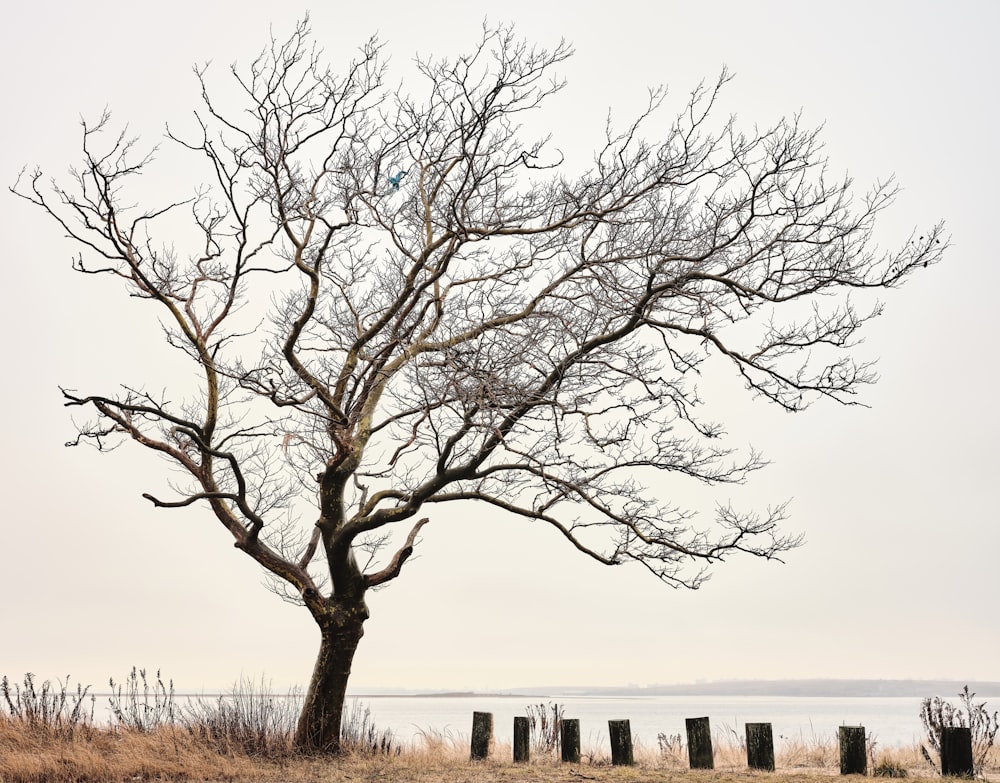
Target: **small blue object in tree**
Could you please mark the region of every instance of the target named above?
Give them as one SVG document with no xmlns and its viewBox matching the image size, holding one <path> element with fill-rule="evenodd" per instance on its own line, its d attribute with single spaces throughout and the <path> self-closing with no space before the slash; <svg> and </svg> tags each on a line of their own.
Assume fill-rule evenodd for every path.
<svg viewBox="0 0 1000 783">
<path fill-rule="evenodd" d="M 400 184 L 402 179 L 408 172 L 404 170 L 398 172 L 394 175 L 388 177 L 389 181 L 393 188 L 393 190 L 399 190 Z"/>
</svg>

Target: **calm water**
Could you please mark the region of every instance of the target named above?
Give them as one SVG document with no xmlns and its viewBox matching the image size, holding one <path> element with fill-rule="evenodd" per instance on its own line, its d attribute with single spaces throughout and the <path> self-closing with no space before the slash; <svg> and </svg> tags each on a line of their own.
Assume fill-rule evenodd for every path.
<svg viewBox="0 0 1000 783">
<path fill-rule="evenodd" d="M 783 738 L 835 742 L 839 725 L 863 725 L 880 746 L 910 745 L 921 739 L 920 698 L 911 697 L 746 697 L 690 696 L 611 698 L 556 696 L 544 701 L 556 701 L 565 706 L 564 717 L 580 719 L 582 744 L 586 747 L 602 747 L 608 744 L 607 720 L 629 718 L 634 740 L 655 748 L 658 734 L 685 734 L 685 718 L 709 716 L 714 735 L 724 742 L 736 730 L 742 737 L 745 722 L 771 722 L 777 750 Z M 369 708 L 376 727 L 392 729 L 397 739 L 409 742 L 428 730 L 458 739 L 469 737 L 473 711 L 493 712 L 496 740 L 507 744 L 512 741 L 513 717 L 526 714 L 526 705 L 542 702 L 542 698 L 481 696 L 431 697 L 370 696 L 358 700 Z"/>
</svg>

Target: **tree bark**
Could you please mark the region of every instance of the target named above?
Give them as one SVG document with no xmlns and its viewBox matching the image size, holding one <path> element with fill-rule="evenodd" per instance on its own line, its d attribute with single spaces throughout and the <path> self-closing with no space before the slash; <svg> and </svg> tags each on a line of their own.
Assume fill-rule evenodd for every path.
<svg viewBox="0 0 1000 783">
<path fill-rule="evenodd" d="M 714 757 L 709 717 L 686 718 L 686 730 L 688 742 L 689 765 L 691 769 L 714 769 Z"/>
<path fill-rule="evenodd" d="M 580 723 L 579 719 L 562 719 L 560 722 L 561 744 L 561 758 L 563 762 L 576 763 L 580 763 L 581 754 L 580 745 Z"/>
<path fill-rule="evenodd" d="M 294 740 L 297 748 L 306 752 L 338 754 L 341 750 L 341 727 L 347 686 L 353 659 L 363 633 L 363 625 L 367 613 L 363 601 L 359 607 L 334 609 L 330 614 L 317 618 L 321 634 L 320 648 L 298 723 Z"/>
<path fill-rule="evenodd" d="M 745 739 L 747 752 L 748 768 L 767 771 L 775 771 L 775 766 L 772 723 L 745 723 Z"/>
<path fill-rule="evenodd" d="M 867 749 L 865 729 L 863 726 L 841 726 L 839 728 L 840 764 L 841 775 L 867 775 Z"/>
<path fill-rule="evenodd" d="M 974 778 L 975 774 L 975 767 L 972 748 L 972 736 L 970 727 L 943 726 L 940 741 L 941 771 L 943 776 Z"/>
<path fill-rule="evenodd" d="M 612 766 L 632 766 L 634 762 L 633 746 L 629 720 L 609 720 L 609 734 L 612 757 Z"/>
<path fill-rule="evenodd" d="M 514 717 L 513 742 L 513 762 L 528 762 L 530 759 L 530 725 L 528 717 Z"/>
</svg>

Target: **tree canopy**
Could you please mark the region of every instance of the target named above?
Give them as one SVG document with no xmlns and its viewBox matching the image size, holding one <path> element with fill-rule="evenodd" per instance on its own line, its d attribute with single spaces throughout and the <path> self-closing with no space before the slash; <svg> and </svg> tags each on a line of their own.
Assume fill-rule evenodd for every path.
<svg viewBox="0 0 1000 783">
<path fill-rule="evenodd" d="M 737 552 L 775 559 L 801 541 L 781 530 L 785 506 L 747 510 L 720 503 L 714 519 L 703 519 L 681 501 L 685 479 L 713 485 L 739 483 L 765 464 L 761 454 L 728 446 L 698 396 L 696 382 L 706 360 L 734 366 L 748 392 L 792 412 L 822 397 L 851 405 L 875 372 L 854 350 L 861 327 L 881 309 L 855 305 L 851 290 L 891 288 L 940 257 L 946 244 L 939 224 L 886 253 L 872 239 L 877 217 L 896 194 L 891 180 L 859 193 L 848 179 L 831 177 L 817 132 L 790 118 L 751 132 L 716 114 L 729 74 L 699 86 L 671 115 L 665 89 L 651 90 L 646 108 L 622 126 L 609 121 L 588 168 L 570 171 L 554 137 L 525 138 L 525 128 L 564 85 L 556 71 L 572 49 L 532 47 L 506 27 L 488 28 L 466 56 L 417 61 L 421 79 L 409 90 L 389 88 L 383 46 L 371 39 L 341 73 L 331 70 L 303 20 L 286 41 L 273 40 L 251 64 L 230 69 L 236 98 L 216 99 L 207 68 L 196 68 L 201 100 L 192 128 L 167 127 L 168 142 L 190 154 L 196 186 L 186 201 L 133 204 L 130 193 L 138 175 L 155 172 L 154 155 L 103 117 L 83 126 L 83 160 L 64 183 L 27 171 L 13 191 L 48 212 L 79 249 L 75 270 L 119 279 L 128 294 L 148 301 L 160 313 L 166 341 L 192 359 L 199 391 L 182 397 L 137 386 L 101 393 L 63 389 L 66 405 L 92 413 L 75 440 L 107 449 L 124 439 L 156 451 L 177 469 L 171 496 L 145 496 L 159 508 L 205 503 L 239 548 L 261 565 L 290 599 L 307 605 L 325 640 L 299 734 L 303 746 L 336 747 L 340 708 L 318 694 L 342 689 L 367 611 L 364 593 L 398 577 L 438 505 L 476 501 L 552 526 L 580 552 L 605 564 L 638 563 L 666 584 L 698 587 L 711 564 Z"/>
</svg>

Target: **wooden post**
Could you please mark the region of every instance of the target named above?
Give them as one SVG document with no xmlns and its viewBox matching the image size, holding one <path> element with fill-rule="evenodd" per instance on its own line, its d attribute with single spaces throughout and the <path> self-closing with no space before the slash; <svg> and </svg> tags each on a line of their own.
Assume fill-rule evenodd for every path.
<svg viewBox="0 0 1000 783">
<path fill-rule="evenodd" d="M 612 765 L 619 766 L 630 766 L 634 765 L 633 748 L 629 720 L 608 720 L 611 749 Z"/>
<path fill-rule="evenodd" d="M 864 726 L 840 726 L 839 731 L 840 765 L 841 775 L 857 774 L 862 775 L 867 775 L 867 752 Z"/>
<path fill-rule="evenodd" d="M 689 765 L 691 769 L 714 769 L 714 760 L 709 717 L 686 719 L 686 728 L 688 744 Z"/>
<path fill-rule="evenodd" d="M 513 762 L 528 762 L 530 757 L 530 725 L 528 717 L 514 717 L 513 740 Z"/>
<path fill-rule="evenodd" d="M 972 749 L 971 729 L 967 727 L 942 727 L 941 744 L 941 764 L 943 776 L 951 776 L 972 778 L 974 774 L 974 767 Z"/>
<path fill-rule="evenodd" d="M 775 771 L 772 724 L 768 723 L 746 723 L 745 731 L 748 768 L 767 771 Z"/>
<path fill-rule="evenodd" d="M 579 763 L 581 758 L 580 743 L 580 724 L 579 719 L 563 719 L 560 723 L 561 747 L 561 760 L 564 762 L 575 763 Z"/>
<path fill-rule="evenodd" d="M 484 712 L 474 712 L 471 739 L 471 760 L 482 760 L 488 757 L 493 738 L 493 714 Z"/>
</svg>

